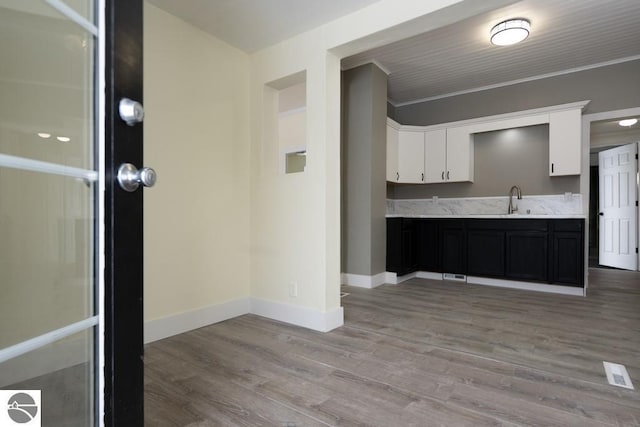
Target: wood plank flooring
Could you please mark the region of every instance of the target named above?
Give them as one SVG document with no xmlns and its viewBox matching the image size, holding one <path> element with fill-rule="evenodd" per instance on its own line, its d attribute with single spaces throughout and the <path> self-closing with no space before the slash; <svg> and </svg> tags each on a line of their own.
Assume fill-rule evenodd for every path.
<svg viewBox="0 0 640 427">
<path fill-rule="evenodd" d="M 152 343 L 145 350 L 145 417 L 148 426 L 474 426 L 499 425 L 568 426 L 640 426 L 640 273 L 592 269 L 588 298 L 416 279 L 397 285 L 385 285 L 372 290 L 344 287 L 345 326 L 324 334 L 248 315 Z M 608 386 L 602 365 L 603 360 L 626 365 L 636 390 Z"/>
</svg>

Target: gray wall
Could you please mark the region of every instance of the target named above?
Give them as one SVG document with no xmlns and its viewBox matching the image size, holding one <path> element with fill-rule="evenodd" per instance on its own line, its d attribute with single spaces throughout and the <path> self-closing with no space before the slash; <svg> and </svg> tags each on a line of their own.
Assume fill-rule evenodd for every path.
<svg viewBox="0 0 640 427">
<path fill-rule="evenodd" d="M 395 120 L 395 109 L 394 105 L 389 102 L 387 102 L 387 116 Z"/>
<path fill-rule="evenodd" d="M 478 92 L 393 108 L 394 119 L 400 123 L 408 125 L 428 125 L 468 119 L 586 100 L 591 101 L 582 112 L 586 114 L 636 107 L 640 106 L 640 60 L 624 63 Z M 485 180 L 479 175 L 487 170 L 500 175 L 504 188 L 522 181 L 520 173 L 508 174 L 502 170 L 503 166 L 497 160 L 483 164 L 482 152 L 475 154 L 475 183 L 420 185 L 388 184 L 388 198 L 418 198 L 436 195 L 444 197 L 482 196 L 503 195 L 506 190 L 498 188 L 498 177 L 492 182 L 481 183 Z M 530 184 L 521 183 L 526 194 L 558 194 L 567 191 L 580 192 L 579 177 L 554 177 L 542 176 L 535 182 L 529 173 L 527 179 Z M 548 160 L 544 161 L 545 174 Z M 493 154 L 500 155 L 499 150 Z M 522 152 L 523 159 L 526 152 Z"/>
<path fill-rule="evenodd" d="M 583 112 L 584 114 L 636 107 L 640 106 L 640 60 L 615 65 L 489 90 L 404 106 L 394 107 L 395 121 L 408 125 L 429 125 L 548 106 L 584 100 L 592 100 Z"/>
<path fill-rule="evenodd" d="M 342 248 L 341 252 L 342 272 L 369 276 L 384 272 L 386 268 L 386 150 L 387 78 L 385 73 L 371 63 L 343 72 L 342 79 L 342 139 L 341 144 L 342 188 Z"/>
<path fill-rule="evenodd" d="M 429 198 L 433 196 L 444 197 L 469 197 L 506 196 L 511 185 L 519 185 L 525 195 L 561 194 L 565 192 L 579 193 L 580 176 L 550 177 L 548 173 L 549 150 L 548 137 L 548 124 L 521 128 L 474 134 L 474 183 L 419 184 L 388 184 L 388 194 L 390 198 L 398 199 Z"/>
</svg>

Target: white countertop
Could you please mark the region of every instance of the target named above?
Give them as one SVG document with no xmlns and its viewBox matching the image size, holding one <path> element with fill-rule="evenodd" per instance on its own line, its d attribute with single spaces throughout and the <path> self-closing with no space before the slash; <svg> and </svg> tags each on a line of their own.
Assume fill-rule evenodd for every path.
<svg viewBox="0 0 640 427">
<path fill-rule="evenodd" d="M 586 215 L 582 214 L 476 214 L 454 215 L 420 215 L 410 214 L 406 215 L 398 214 L 387 214 L 386 218 L 398 218 L 402 217 L 407 218 L 435 218 L 448 219 L 463 218 L 486 219 L 586 219 Z"/>
</svg>

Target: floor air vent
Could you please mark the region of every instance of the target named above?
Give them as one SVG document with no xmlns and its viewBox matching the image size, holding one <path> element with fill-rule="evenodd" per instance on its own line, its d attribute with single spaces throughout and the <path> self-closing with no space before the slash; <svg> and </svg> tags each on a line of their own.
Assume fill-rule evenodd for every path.
<svg viewBox="0 0 640 427">
<path fill-rule="evenodd" d="M 629 389 L 634 389 L 630 377 L 626 368 L 624 365 L 617 364 L 604 361 L 603 363 L 608 382 L 612 385 Z"/>
<path fill-rule="evenodd" d="M 466 282 L 466 275 L 449 273 L 443 273 L 443 277 L 442 275 L 443 280 L 457 281 L 462 282 Z"/>
</svg>

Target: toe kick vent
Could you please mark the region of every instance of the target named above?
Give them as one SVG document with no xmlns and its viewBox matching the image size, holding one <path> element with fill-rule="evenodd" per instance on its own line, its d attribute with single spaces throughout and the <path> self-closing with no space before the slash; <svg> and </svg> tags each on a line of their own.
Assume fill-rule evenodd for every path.
<svg viewBox="0 0 640 427">
<path fill-rule="evenodd" d="M 444 281 L 445 280 L 453 281 L 466 282 L 466 275 L 450 273 L 443 273 L 442 277 Z"/>
<path fill-rule="evenodd" d="M 624 365 L 607 362 L 603 360 L 603 363 L 608 382 L 612 385 L 629 389 L 634 389 L 634 388 L 627 370 Z"/>
</svg>

